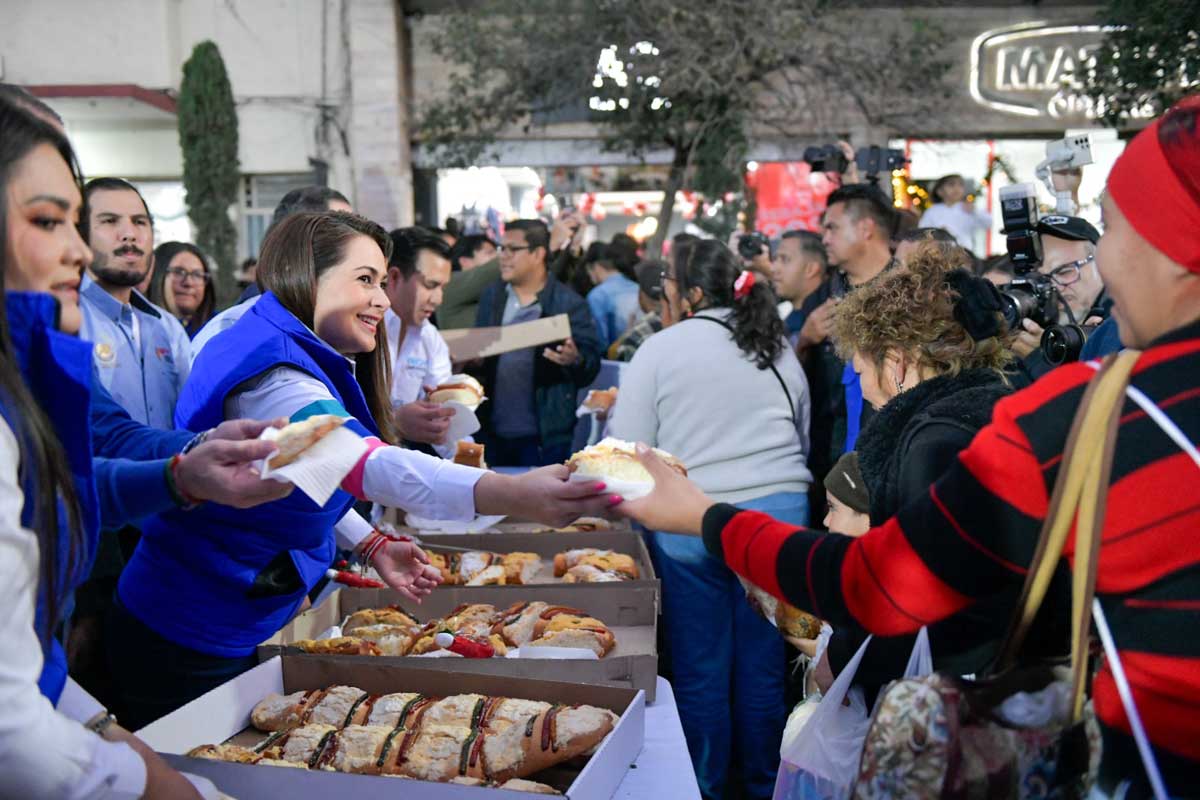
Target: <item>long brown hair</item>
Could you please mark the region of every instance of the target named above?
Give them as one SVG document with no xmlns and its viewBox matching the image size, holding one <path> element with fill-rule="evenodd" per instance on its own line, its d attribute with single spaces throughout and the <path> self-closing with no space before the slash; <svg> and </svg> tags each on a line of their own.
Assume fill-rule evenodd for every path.
<svg viewBox="0 0 1200 800">
<path fill-rule="evenodd" d="M 3 294 L 7 246 L 7 189 L 15 165 L 39 145 L 46 143 L 54 147 L 70 168 L 77 184 L 81 184 L 77 163 L 69 142 L 60 132 L 16 104 L 0 98 L 0 394 L 10 411 L 9 421 L 19 448 L 19 477 L 24 488 L 31 483 L 36 490 L 33 500 L 32 528 L 38 539 L 40 570 L 39 584 L 46 597 L 46 629 L 37 631 L 45 643 L 59 622 L 60 605 L 64 593 L 59 576 L 73 573 L 75 566 L 86 558 L 87 545 L 83 533 L 81 512 L 73 476 L 54 427 L 32 396 L 19 369 L 9 330 Z M 67 515 L 66 570 L 59 562 L 61 538 L 60 499 Z"/>
<path fill-rule="evenodd" d="M 391 257 L 392 241 L 382 226 L 356 214 L 344 212 L 295 213 L 273 226 L 264 241 L 258 264 L 257 280 L 264 289 L 273 292 L 283 306 L 313 330 L 317 288 L 321 275 L 344 260 L 347 246 L 355 236 L 367 236 L 378 245 L 386 261 Z M 393 428 L 390 398 L 391 370 L 385 327 L 381 324 L 376 329 L 376 345 L 373 351 L 355 354 L 356 378 L 383 439 L 393 443 L 398 441 Z"/>
</svg>

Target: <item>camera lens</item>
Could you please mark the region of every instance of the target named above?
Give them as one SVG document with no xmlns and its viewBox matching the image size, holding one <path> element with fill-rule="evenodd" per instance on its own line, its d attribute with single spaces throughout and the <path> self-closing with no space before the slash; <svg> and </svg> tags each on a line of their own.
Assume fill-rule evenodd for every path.
<svg viewBox="0 0 1200 800">
<path fill-rule="evenodd" d="M 1086 333 L 1080 326 L 1072 324 L 1051 326 L 1044 333 L 1041 340 L 1041 347 L 1048 362 L 1056 366 L 1062 364 L 1078 360 L 1086 339 Z"/>
<path fill-rule="evenodd" d="M 1002 313 L 1010 331 L 1018 331 L 1021 326 L 1021 320 L 1031 315 L 1035 310 L 1037 306 L 1036 298 L 1031 294 L 1021 289 L 1009 286 L 1001 291 L 1002 307 Z"/>
</svg>

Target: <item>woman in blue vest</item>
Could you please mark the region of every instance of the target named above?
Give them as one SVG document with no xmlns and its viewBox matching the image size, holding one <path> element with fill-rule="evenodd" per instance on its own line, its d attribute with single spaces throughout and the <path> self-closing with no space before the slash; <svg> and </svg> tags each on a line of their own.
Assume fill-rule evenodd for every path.
<svg viewBox="0 0 1200 800">
<path fill-rule="evenodd" d="M 518 477 L 499 475 L 392 446 L 386 331 L 380 323 L 390 302 L 383 288 L 392 241 L 381 227 L 352 213 L 295 214 L 271 228 L 259 256 L 258 275 L 265 292 L 254 308 L 200 351 L 176 408 L 176 426 L 199 431 L 232 417 L 304 419 L 320 413 L 347 417 L 346 426 L 366 439 L 370 448 L 328 502 L 319 506 L 301 492 L 246 512 L 215 504 L 158 515 L 143 526 L 143 538 L 121 577 L 110 625 L 110 660 L 124 703 L 124 719 L 146 724 L 255 665 L 255 648 L 292 617 L 333 560 L 336 544 L 371 555 L 382 578 L 417 602 L 441 579 L 415 544 L 392 541 L 375 550 L 376 532 L 352 507 L 356 499 L 371 500 L 433 518 L 466 520 L 478 513 L 516 513 L 558 523 L 613 505 L 600 484 L 568 484 L 565 466 L 549 467 Z"/>
<path fill-rule="evenodd" d="M 53 636 L 75 585 L 86 575 L 98 528 L 99 516 L 92 466 L 89 418 L 91 347 L 58 330 L 78 323 L 77 285 L 91 254 L 74 229 L 82 198 L 73 152 L 61 132 L 0 96 L 0 277 L 5 302 L 0 308 L 0 583 L 8 594 L 0 622 L 0 795 L 18 797 L 200 797 L 187 780 L 117 725 L 101 706 L 68 680 L 64 653 Z"/>
</svg>

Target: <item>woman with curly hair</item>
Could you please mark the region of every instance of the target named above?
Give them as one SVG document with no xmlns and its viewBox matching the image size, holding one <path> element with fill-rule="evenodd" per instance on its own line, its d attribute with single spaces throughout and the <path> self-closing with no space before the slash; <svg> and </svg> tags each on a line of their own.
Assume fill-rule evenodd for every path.
<svg viewBox="0 0 1200 800">
<path fill-rule="evenodd" d="M 852 362 L 860 376 L 864 399 L 878 410 L 856 443 L 861 473 L 870 498 L 870 515 L 873 526 L 886 521 L 910 500 L 922 496 L 991 418 L 993 405 L 1012 391 L 1003 370 L 1013 358 L 997 291 L 990 282 L 972 275 L 934 243 L 922 243 L 910 255 L 903 270 L 894 271 L 843 300 L 835 315 L 834 336 L 840 357 Z M 963 674 L 979 671 L 991 660 L 1007 623 L 1013 597 L 1003 595 L 929 628 L 936 668 Z M 865 690 L 869 701 L 881 686 L 902 675 L 915 637 L 876 637 L 859 666 L 855 682 Z M 867 634 L 855 625 L 837 626 L 828 649 L 830 667 L 834 674 L 851 658 Z"/>
</svg>

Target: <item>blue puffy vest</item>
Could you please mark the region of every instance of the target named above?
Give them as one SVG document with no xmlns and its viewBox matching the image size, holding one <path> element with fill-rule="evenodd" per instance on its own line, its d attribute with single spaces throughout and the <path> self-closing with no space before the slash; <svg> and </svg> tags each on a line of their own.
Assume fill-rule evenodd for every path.
<svg viewBox="0 0 1200 800">
<path fill-rule="evenodd" d="M 59 504 L 59 535 L 56 540 L 57 600 L 60 617 L 69 612 L 71 595 L 88 574 L 96 548 L 99 526 L 99 513 L 93 476 L 89 416 L 92 370 L 92 345 L 56 331 L 57 301 L 49 294 L 6 292 L 5 302 L 10 333 L 18 366 L 31 394 L 52 424 L 63 446 L 80 504 L 84 551 L 76 553 L 74 565 L 69 563 L 69 539 L 66 509 Z M 44 663 L 38 688 L 53 703 L 57 703 L 67 679 L 66 656 L 52 629 L 60 620 L 48 619 L 49 587 L 39 581 L 34 625 L 43 646 Z M 23 507 L 21 524 L 31 528 L 39 491 L 29 470 L 22 470 Z M 20 436 L 19 409 L 0 408 L 11 428 Z"/>
<path fill-rule="evenodd" d="M 332 562 L 335 551 L 334 523 L 353 505 L 354 497 L 339 489 L 324 506 L 318 506 L 299 490 L 276 502 L 245 510 L 209 502 L 191 511 L 175 510 L 150 518 L 143 527 L 143 537 L 121 577 L 118 590 L 122 603 L 149 628 L 172 642 L 203 653 L 234 659 L 248 655 L 287 621 Z M 355 420 L 346 424 L 361 435 L 379 435 L 349 361 L 322 341 L 268 292 L 233 327 L 214 338 L 199 354 L 176 407 L 175 422 L 178 428 L 202 431 L 224 422 L 224 401 L 238 386 L 276 367 L 292 367 L 319 379 Z M 280 567 L 291 580 L 282 583 L 263 579 L 280 574 Z"/>
</svg>

